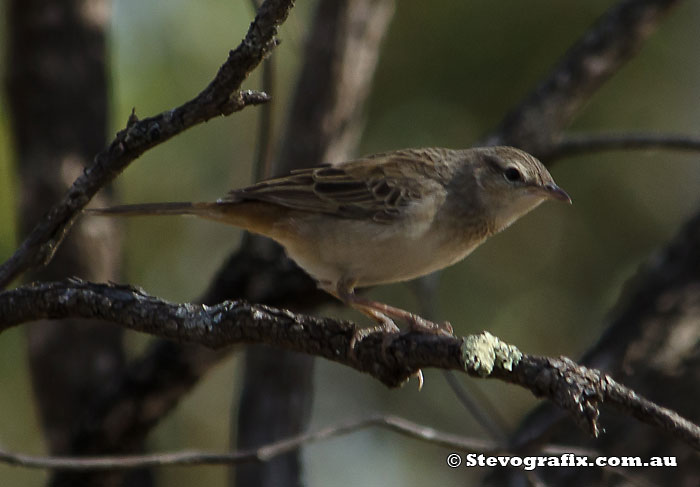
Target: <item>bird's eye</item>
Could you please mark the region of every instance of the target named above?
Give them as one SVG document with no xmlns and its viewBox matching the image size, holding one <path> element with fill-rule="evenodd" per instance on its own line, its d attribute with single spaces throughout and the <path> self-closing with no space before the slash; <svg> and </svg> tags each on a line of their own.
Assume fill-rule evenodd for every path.
<svg viewBox="0 0 700 487">
<path fill-rule="evenodd" d="M 508 167 L 504 172 L 504 176 L 507 181 L 512 182 L 519 182 L 523 180 L 522 176 L 519 170 L 514 167 Z"/>
</svg>

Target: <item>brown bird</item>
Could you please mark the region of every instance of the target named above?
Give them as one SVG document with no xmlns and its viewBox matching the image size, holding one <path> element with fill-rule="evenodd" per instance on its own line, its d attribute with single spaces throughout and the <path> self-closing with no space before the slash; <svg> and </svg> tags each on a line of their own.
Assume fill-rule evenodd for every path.
<svg viewBox="0 0 700 487">
<path fill-rule="evenodd" d="M 513 147 L 486 147 L 461 150 L 434 148 L 401 150 L 373 155 L 339 164 L 296 170 L 285 176 L 266 180 L 245 188 L 235 190 L 216 202 L 151 203 L 85 210 L 95 215 L 192 215 L 233 225 L 270 238 L 281 244 L 291 258 L 316 280 L 319 287 L 378 322 L 386 332 L 397 332 L 396 319 L 407 323 L 412 331 L 452 334 L 450 323 L 436 324 L 404 310 L 355 295 L 355 288 L 409 280 L 449 266 L 464 258 L 488 237 L 502 230 L 547 199 L 572 202 L 567 193 L 557 186 L 547 169 L 533 156 Z M 351 345 L 351 352 L 356 340 L 365 335 L 359 332 Z"/>
</svg>

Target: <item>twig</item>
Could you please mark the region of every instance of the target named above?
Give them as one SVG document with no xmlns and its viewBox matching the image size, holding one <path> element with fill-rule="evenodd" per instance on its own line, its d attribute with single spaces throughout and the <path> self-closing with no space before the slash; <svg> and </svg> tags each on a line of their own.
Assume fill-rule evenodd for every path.
<svg viewBox="0 0 700 487">
<path fill-rule="evenodd" d="M 193 99 L 178 107 L 140 121 L 133 115 L 124 130 L 120 131 L 110 145 L 96 156 L 94 161 L 73 184 L 62 201 L 55 205 L 34 228 L 11 258 L 0 267 L 0 288 L 4 288 L 15 278 L 28 269 L 44 265 L 49 262 L 71 226 L 77 214 L 103 186 L 112 180 L 132 162 L 147 150 L 167 140 L 193 126 L 219 116 L 228 115 L 247 106 L 267 102 L 267 94 L 250 91 L 237 91 L 248 75 L 276 45 L 275 35 L 278 27 L 286 18 L 294 0 L 268 0 L 263 3 L 242 42 L 229 56 L 209 85 Z"/>
<path fill-rule="evenodd" d="M 274 442 L 258 448 L 224 453 L 215 453 L 196 451 L 188 451 L 139 455 L 84 457 L 47 457 L 13 453 L 0 449 L 0 462 L 27 468 L 71 470 L 99 470 L 145 468 L 160 466 L 179 466 L 233 464 L 267 461 L 282 454 L 298 449 L 302 446 L 340 436 L 346 435 L 372 427 L 380 427 L 396 433 L 428 443 L 460 451 L 472 451 L 487 454 L 496 454 L 505 451 L 493 441 L 466 437 L 440 431 L 391 415 L 384 416 L 375 415 L 365 418 L 346 422 L 325 428 L 312 433 L 306 433 Z M 591 457 L 597 454 L 593 451 L 571 446 L 555 445 L 547 445 L 541 450 L 542 454 L 555 455 L 572 454 Z"/>
<path fill-rule="evenodd" d="M 599 434 L 599 407 L 604 401 L 644 422 L 664 429 L 700 451 L 700 428 L 676 413 L 646 400 L 599 371 L 581 366 L 566 358 L 554 358 L 525 355 L 487 333 L 465 337 L 457 337 L 404 333 L 385 346 L 382 334 L 371 334 L 356 346 L 353 354 L 349 354 L 349 346 L 357 328 L 353 323 L 326 318 L 318 318 L 240 301 L 231 301 L 212 306 L 170 303 L 148 295 L 141 290 L 116 284 L 96 284 L 73 279 L 67 281 L 29 285 L 0 293 L 0 331 L 21 323 L 46 318 L 87 318 L 111 321 L 130 329 L 169 339 L 201 344 L 216 349 L 239 343 L 263 343 L 328 359 L 367 373 L 391 388 L 403 385 L 419 369 L 431 367 L 463 371 L 473 376 L 495 378 L 525 387 L 539 397 L 546 397 L 572 414 L 577 423 L 595 437 Z"/>
<path fill-rule="evenodd" d="M 549 162 L 554 160 L 586 153 L 616 150 L 629 150 L 634 149 L 651 150 L 656 149 L 690 151 L 700 151 L 700 137 L 678 134 L 638 133 L 602 134 L 567 134 L 560 140 L 556 142 L 543 158 Z"/>
<path fill-rule="evenodd" d="M 466 390 L 457 377 L 452 371 L 443 371 L 443 374 L 449 386 L 459 401 L 480 425 L 489 433 L 490 437 L 500 445 L 506 445 L 508 441 L 508 435 L 505 421 L 492 406 L 493 406 L 483 394 L 475 398 L 474 390 Z"/>
<path fill-rule="evenodd" d="M 634 56 L 671 8 L 678 4 L 680 0 L 624 0 L 611 8 L 569 49 L 550 72 L 522 102 L 511 111 L 497 128 L 482 143 L 489 145 L 514 145 L 543 158 L 555 144 L 560 133 L 573 119 L 598 88 Z"/>
</svg>

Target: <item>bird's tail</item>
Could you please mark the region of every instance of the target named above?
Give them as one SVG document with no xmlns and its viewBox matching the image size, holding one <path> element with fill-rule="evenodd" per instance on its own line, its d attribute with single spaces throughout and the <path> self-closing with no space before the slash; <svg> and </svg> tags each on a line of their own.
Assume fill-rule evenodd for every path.
<svg viewBox="0 0 700 487">
<path fill-rule="evenodd" d="M 151 203 L 115 206 L 104 208 L 83 209 L 86 214 L 100 216 L 130 216 L 173 215 L 190 215 L 239 227 L 275 239 L 285 238 L 276 229 L 276 223 L 280 216 L 280 212 L 274 205 L 253 201 L 234 201 L 202 202 L 185 202 Z"/>
<path fill-rule="evenodd" d="M 201 216 L 213 210 L 212 206 L 216 204 L 208 203 L 176 202 L 170 202 L 166 203 L 150 203 L 126 205 L 122 205 L 104 208 L 91 208 L 82 210 L 87 214 L 101 216 L 135 216 L 158 215 L 194 215 Z"/>
</svg>

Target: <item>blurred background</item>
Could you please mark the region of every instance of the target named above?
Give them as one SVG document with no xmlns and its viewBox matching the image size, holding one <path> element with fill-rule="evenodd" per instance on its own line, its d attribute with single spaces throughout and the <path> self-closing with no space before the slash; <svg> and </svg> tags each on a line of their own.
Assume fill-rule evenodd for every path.
<svg viewBox="0 0 700 487">
<path fill-rule="evenodd" d="M 467 260 L 443 272 L 436 296 L 437 319 L 450 320 L 459 335 L 487 330 L 528 353 L 576 358 L 599 337 L 606 311 L 615 302 L 626 279 L 697 210 L 700 199 L 700 167 L 697 154 L 654 151 L 628 151 L 561 159 L 551 168 L 555 180 L 573 197 L 573 206 L 546 204 L 476 251 Z M 468 147 L 485 134 L 524 96 L 592 22 L 615 2 L 607 1 L 571 2 L 506 0 L 499 2 L 444 2 L 444 9 L 432 2 L 399 2 L 381 53 L 358 155 L 407 147 L 427 146 Z M 253 14 L 249 0 L 155 1 L 117 0 L 112 5 L 109 37 L 111 138 L 125 123 L 133 107 L 142 118 L 176 106 L 200 92 L 245 33 Z M 639 54 L 597 93 L 570 131 L 619 132 L 639 130 L 700 134 L 699 88 L 700 64 L 697 54 L 700 2 L 686 2 L 672 12 Z M 205 123 L 144 154 L 116 182 L 117 199 L 125 203 L 217 199 L 230 189 L 252 183 L 258 109 L 251 107 L 230 117 Z M 123 221 L 125 271 L 123 280 L 171 301 L 189 301 L 200 295 L 241 237 L 239 230 L 185 218 L 152 218 Z M 446 450 L 373 429 L 310 446 L 305 451 L 305 475 L 309 485 L 425 485 L 462 485 L 469 472 L 445 468 Z M 373 379 L 325 360 L 316 365 L 316 391 L 311 430 L 378 411 L 396 414 L 445 431 L 474 436 L 486 436 L 449 390 L 440 371 L 424 370 L 426 384 L 420 393 L 413 381 L 400 390 L 388 390 Z M 191 449 L 226 450 L 232 391 L 240 387 L 239 357 L 235 353 L 212 372 L 149 437 L 151 451 Z M 6 449 L 38 454 L 46 452 L 39 428 L 26 363 L 23 327 L 4 333 L 0 340 L 0 443 Z M 277 131 L 284 123 L 314 2 L 299 2 L 280 32 L 282 43 L 273 53 L 277 68 L 273 98 Z M 6 99 L 0 97 L 0 262 L 9 257 L 18 243 L 16 212 L 23 199 L 16 189 L 16 171 Z M 497 382 L 462 379 L 485 393 L 512 427 L 539 401 L 522 389 Z M 158 485 L 225 485 L 226 471 L 222 467 L 158 468 Z M 394 285 L 370 291 L 373 297 L 406 309 L 421 310 L 413 285 Z M 1 485 L 43 485 L 46 474 L 0 465 Z M 361 321 L 361 317 L 333 305 L 317 313 Z M 134 356 L 149 338 L 128 333 L 129 349 Z M 243 86 L 259 89 L 259 70 Z M 0 23 L 0 42 L 4 43 L 6 27 Z"/>
</svg>

